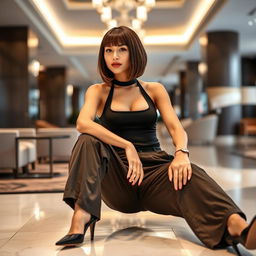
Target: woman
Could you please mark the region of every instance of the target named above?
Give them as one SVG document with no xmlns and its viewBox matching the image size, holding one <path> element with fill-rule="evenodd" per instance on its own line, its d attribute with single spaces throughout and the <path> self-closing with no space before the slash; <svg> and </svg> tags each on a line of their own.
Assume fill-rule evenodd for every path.
<svg viewBox="0 0 256 256">
<path fill-rule="evenodd" d="M 99 71 L 104 83 L 92 85 L 88 89 L 85 96 L 85 102 L 77 120 L 77 129 L 81 134 L 73 150 L 70 161 L 70 172 L 65 188 L 63 200 L 74 209 L 71 227 L 67 235 L 55 244 L 68 246 L 82 244 L 87 227 L 91 226 L 91 239 L 93 239 L 95 223 L 100 219 L 100 210 L 101 198 L 110 208 L 127 213 L 132 213 L 149 210 L 156 213 L 184 217 L 194 232 L 205 245 L 211 248 L 219 247 L 224 245 L 241 243 L 249 249 L 256 248 L 256 218 L 248 225 L 244 214 L 217 184 L 201 168 L 189 162 L 189 153 L 187 149 L 187 136 L 180 123 L 174 111 L 164 86 L 159 83 L 138 81 L 136 78 L 143 75 L 147 60 L 146 53 L 141 42 L 136 33 L 127 27 L 122 26 L 111 29 L 105 34 L 100 47 L 98 62 Z M 176 147 L 174 157 L 161 150 L 156 134 L 156 108 L 159 111 Z M 100 123 L 94 121 L 97 115 Z"/>
</svg>

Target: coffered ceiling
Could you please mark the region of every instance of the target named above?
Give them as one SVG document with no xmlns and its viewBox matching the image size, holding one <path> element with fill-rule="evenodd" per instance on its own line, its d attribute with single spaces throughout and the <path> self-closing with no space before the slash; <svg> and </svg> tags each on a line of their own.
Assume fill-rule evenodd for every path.
<svg viewBox="0 0 256 256">
<path fill-rule="evenodd" d="M 148 64 L 145 74 L 142 78 L 146 80 L 160 80 L 165 82 L 167 87 L 176 82 L 177 78 L 176 71 L 181 68 L 186 60 L 200 60 L 200 49 L 197 38 L 206 31 L 213 30 L 237 30 L 240 34 L 240 44 L 241 54 L 256 54 L 256 29 L 248 26 L 248 13 L 256 4 L 255 0 L 158 0 L 155 7 L 148 14 L 148 18 L 143 27 L 145 34 L 143 41 L 148 54 Z M 106 29 L 105 25 L 101 22 L 99 15 L 92 5 L 91 0 L 0 0 L 0 25 L 28 25 L 39 38 L 39 47 L 34 56 L 44 65 L 66 65 L 68 69 L 68 82 L 81 86 L 86 86 L 100 80 L 96 72 L 98 48 L 102 37 Z M 134 10 L 129 15 L 135 16 Z M 115 10 L 113 16 L 119 15 Z"/>
</svg>

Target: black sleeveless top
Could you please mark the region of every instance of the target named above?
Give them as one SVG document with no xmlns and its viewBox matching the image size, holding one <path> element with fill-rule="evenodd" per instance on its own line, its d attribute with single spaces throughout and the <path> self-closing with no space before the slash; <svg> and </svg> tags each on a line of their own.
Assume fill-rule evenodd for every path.
<svg viewBox="0 0 256 256">
<path fill-rule="evenodd" d="M 133 143 L 135 147 L 141 148 L 146 147 L 160 147 L 159 141 L 156 136 L 156 126 L 157 116 L 156 109 L 154 103 L 150 97 L 146 92 L 141 85 L 137 79 L 137 86 L 139 86 L 140 90 L 148 105 L 148 108 L 144 110 L 134 111 L 117 111 L 111 110 L 111 105 L 114 89 L 114 84 L 112 84 L 111 88 L 104 107 L 103 112 L 100 118 L 100 124 L 114 133 L 127 140 Z"/>
</svg>

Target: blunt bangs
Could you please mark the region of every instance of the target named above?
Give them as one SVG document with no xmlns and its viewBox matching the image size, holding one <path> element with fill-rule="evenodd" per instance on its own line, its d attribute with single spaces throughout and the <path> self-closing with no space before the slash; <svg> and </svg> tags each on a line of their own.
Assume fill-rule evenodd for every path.
<svg viewBox="0 0 256 256">
<path fill-rule="evenodd" d="M 113 33 L 107 33 L 104 37 L 102 41 L 102 47 L 112 46 L 127 45 L 128 40 L 129 41 L 127 37 L 124 33 L 121 33 L 124 31 L 116 29 Z"/>
<path fill-rule="evenodd" d="M 147 60 L 147 56 L 144 48 L 137 34 L 131 29 L 125 26 L 119 26 L 121 27 L 116 27 L 109 30 L 104 36 L 101 43 L 98 58 L 98 71 L 102 78 L 105 83 L 110 83 L 114 79 L 114 75 L 107 67 L 104 57 L 104 48 L 108 46 L 112 46 L 127 45 L 129 50 L 130 62 L 130 68 L 128 76 L 129 80 L 137 78 L 143 74 L 146 66 Z"/>
</svg>

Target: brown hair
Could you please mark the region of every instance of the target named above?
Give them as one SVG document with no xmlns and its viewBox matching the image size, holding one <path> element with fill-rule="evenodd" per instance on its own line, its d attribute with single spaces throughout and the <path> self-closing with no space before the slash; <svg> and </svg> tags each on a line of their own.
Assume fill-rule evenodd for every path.
<svg viewBox="0 0 256 256">
<path fill-rule="evenodd" d="M 131 29 L 125 26 L 118 26 L 120 27 L 115 27 L 109 30 L 104 36 L 101 43 L 99 51 L 98 60 L 98 71 L 102 78 L 105 83 L 109 83 L 114 79 L 114 75 L 108 68 L 105 62 L 104 55 L 104 48 L 107 46 L 128 45 L 127 46 L 129 50 L 130 62 L 130 67 L 128 79 L 131 80 L 140 76 L 143 75 L 146 66 L 147 60 L 147 55 L 141 41 L 136 33 Z"/>
</svg>

